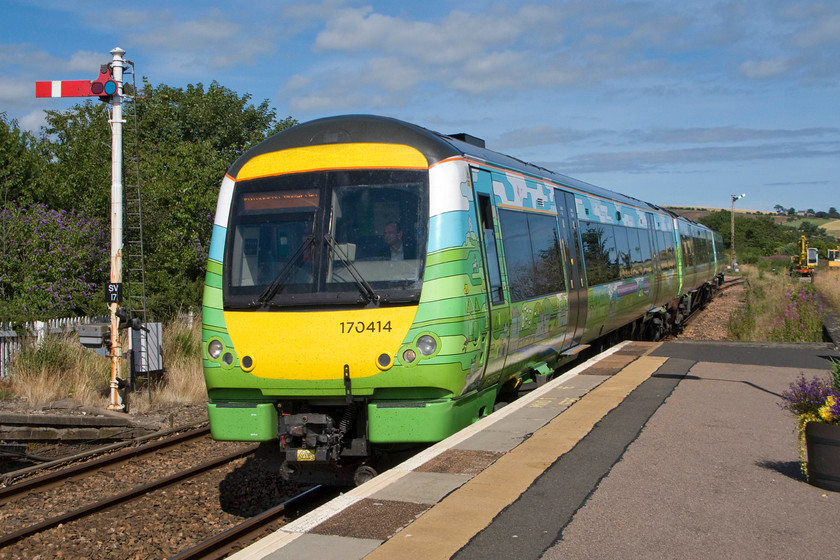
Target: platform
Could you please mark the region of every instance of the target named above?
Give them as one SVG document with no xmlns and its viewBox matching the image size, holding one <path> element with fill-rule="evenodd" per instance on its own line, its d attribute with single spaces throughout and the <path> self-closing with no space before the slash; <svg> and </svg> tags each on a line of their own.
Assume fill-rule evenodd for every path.
<svg viewBox="0 0 840 560">
<path fill-rule="evenodd" d="M 780 394 L 799 373 L 830 375 L 830 357 L 840 358 L 832 345 L 779 345 L 740 343 L 632 343 L 625 343 L 581 365 L 477 423 L 290 524 L 232 557 L 238 559 L 419 559 L 642 558 L 781 558 L 823 556 L 836 548 L 836 517 L 840 507 L 840 494 L 809 486 L 799 471 L 795 420 L 779 407 Z"/>
</svg>

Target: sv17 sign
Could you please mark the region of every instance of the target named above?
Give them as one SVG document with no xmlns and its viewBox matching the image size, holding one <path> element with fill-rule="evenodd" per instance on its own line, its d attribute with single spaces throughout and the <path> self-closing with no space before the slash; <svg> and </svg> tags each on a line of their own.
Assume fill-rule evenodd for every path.
<svg viewBox="0 0 840 560">
<path fill-rule="evenodd" d="M 122 283 L 108 283 L 106 287 L 105 302 L 109 304 L 114 303 L 118 304 L 122 303 Z"/>
</svg>

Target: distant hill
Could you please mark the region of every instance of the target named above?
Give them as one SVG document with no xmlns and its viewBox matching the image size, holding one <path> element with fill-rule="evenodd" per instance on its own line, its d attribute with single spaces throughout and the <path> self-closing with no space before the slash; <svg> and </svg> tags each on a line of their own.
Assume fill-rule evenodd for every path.
<svg viewBox="0 0 840 560">
<path fill-rule="evenodd" d="M 825 229 L 828 234 L 840 238 L 840 220 L 834 220 L 827 223 L 821 227 Z"/>
<path fill-rule="evenodd" d="M 696 221 L 714 212 L 723 210 L 730 211 L 730 208 L 724 209 L 720 208 L 702 207 L 664 206 L 664 208 L 688 219 Z M 734 209 L 735 214 L 749 216 L 771 216 L 775 222 L 781 224 L 787 220 L 787 216 L 778 214 L 774 212 L 766 212 L 737 208 Z"/>
</svg>

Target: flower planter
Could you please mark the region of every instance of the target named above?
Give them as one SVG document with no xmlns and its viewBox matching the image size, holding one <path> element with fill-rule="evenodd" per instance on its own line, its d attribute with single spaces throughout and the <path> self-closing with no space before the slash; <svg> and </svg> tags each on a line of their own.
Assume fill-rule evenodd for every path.
<svg viewBox="0 0 840 560">
<path fill-rule="evenodd" d="M 819 422 L 810 422 L 806 425 L 805 438 L 806 436 L 807 456 L 808 483 L 827 490 L 840 491 L 840 424 L 831 424 Z"/>
</svg>

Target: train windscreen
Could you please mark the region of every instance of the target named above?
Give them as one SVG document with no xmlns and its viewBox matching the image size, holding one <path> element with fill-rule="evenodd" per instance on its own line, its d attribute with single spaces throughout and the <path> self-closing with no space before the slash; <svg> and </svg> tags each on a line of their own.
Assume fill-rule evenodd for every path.
<svg viewBox="0 0 840 560">
<path fill-rule="evenodd" d="M 248 180 L 236 183 L 229 221 L 224 266 L 225 308 L 230 309 L 260 309 L 307 305 L 399 304 L 417 302 L 419 298 L 426 245 L 428 214 L 428 173 L 420 171 L 356 170 L 304 173 Z"/>
</svg>

